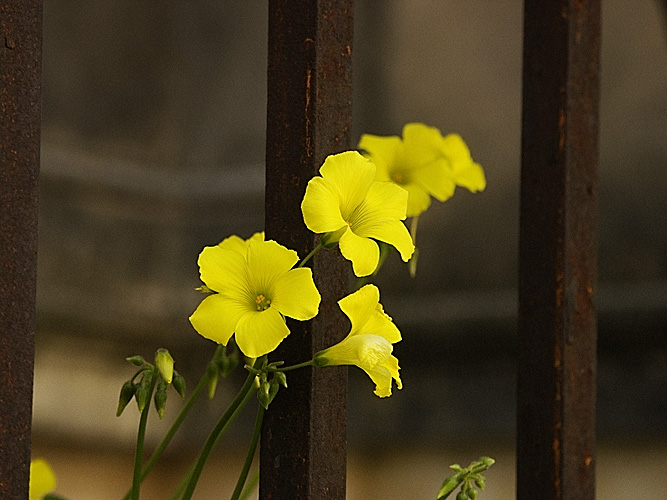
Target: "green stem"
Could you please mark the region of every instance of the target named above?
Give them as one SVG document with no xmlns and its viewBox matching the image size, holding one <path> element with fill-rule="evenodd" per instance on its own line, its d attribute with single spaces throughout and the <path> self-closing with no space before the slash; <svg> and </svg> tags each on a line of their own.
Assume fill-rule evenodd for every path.
<svg viewBox="0 0 667 500">
<path fill-rule="evenodd" d="M 148 414 L 153 393 L 159 374 L 157 373 L 153 373 L 149 392 L 145 406 L 141 413 L 136 445 L 131 496 L 131 500 L 139 500 L 139 492 L 141 481 L 143 450 Z"/>
<path fill-rule="evenodd" d="M 206 386 L 208 376 L 204 375 L 197 386 L 184 405 L 176 419 L 172 424 L 169 430 L 142 469 L 139 481 L 143 481 L 171 441 L 173 437 L 203 390 Z M 128 491 L 122 500 L 129 500 L 132 491 Z"/>
<path fill-rule="evenodd" d="M 234 491 L 231 500 L 238 500 L 242 492 L 255 454 L 261 431 L 262 422 L 265 410 L 263 406 L 259 404 L 253 433 L 245 461 Z"/>
<path fill-rule="evenodd" d="M 206 461 L 219 437 L 222 435 L 227 423 L 243 402 L 246 396 L 250 391 L 253 385 L 256 375 L 250 372 L 243 385 L 230 405 L 221 417 L 214 428 L 209 435 L 203 447 L 196 463 L 185 491 L 182 500 L 190 500 L 192 496 Z M 260 357 L 255 364 L 262 362 Z"/>
<path fill-rule="evenodd" d="M 297 268 L 303 267 L 307 262 L 323 248 L 324 248 L 320 243 L 298 264 Z"/>
<path fill-rule="evenodd" d="M 268 371 L 274 372 L 284 372 L 293 370 L 309 366 L 313 366 L 315 361 L 311 359 L 311 360 L 294 365 L 286 367 L 277 367 L 269 368 Z"/>
<path fill-rule="evenodd" d="M 259 482 L 259 467 L 253 473 L 249 481 L 247 481 L 243 491 L 238 500 L 247 500 Z"/>
<path fill-rule="evenodd" d="M 224 435 L 253 395 L 253 391 L 249 391 L 244 399 L 237 409 L 222 429 L 213 447 L 215 447 L 219 441 Z M 193 464 L 170 498 L 170 500 L 178 500 L 189 481 L 195 465 Z"/>
</svg>

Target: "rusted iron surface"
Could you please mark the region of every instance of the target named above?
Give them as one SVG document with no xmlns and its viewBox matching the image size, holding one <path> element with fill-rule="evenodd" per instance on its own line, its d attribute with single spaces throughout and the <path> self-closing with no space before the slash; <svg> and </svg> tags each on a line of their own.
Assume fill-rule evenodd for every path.
<svg viewBox="0 0 667 500">
<path fill-rule="evenodd" d="M 40 119 L 41 1 L 27 0 L 8 0 L 0 4 L 0 205 L 0 499 L 23 499 L 28 497 L 34 344 L 37 241 L 37 191 Z"/>
<path fill-rule="evenodd" d="M 600 1 L 526 0 L 524 8 L 524 54 L 519 293 L 517 475 L 517 496 L 519 500 L 593 499 L 595 495 L 596 314 L 595 305 L 597 230 L 598 99 L 599 85 Z"/>
<path fill-rule="evenodd" d="M 308 180 L 317 173 L 326 156 L 349 149 L 352 108 L 351 54 L 353 26 L 353 0 L 270 0 L 269 5 L 268 99 L 266 173 L 266 236 L 296 250 L 302 258 L 316 245 L 316 237 L 306 229 L 302 219 L 300 205 Z M 347 372 L 345 368 L 327 368 L 318 370 L 304 369 L 288 374 L 288 388 L 281 390 L 265 417 L 261 442 L 260 497 L 264 500 L 345 499 Z M 291 364 L 309 360 L 314 353 L 342 339 L 348 327 L 336 302 L 347 293 L 349 268 L 336 251 L 319 252 L 312 264 L 322 302 L 317 319 L 307 323 L 289 322 L 291 333 L 271 359 L 281 359 Z"/>
</svg>

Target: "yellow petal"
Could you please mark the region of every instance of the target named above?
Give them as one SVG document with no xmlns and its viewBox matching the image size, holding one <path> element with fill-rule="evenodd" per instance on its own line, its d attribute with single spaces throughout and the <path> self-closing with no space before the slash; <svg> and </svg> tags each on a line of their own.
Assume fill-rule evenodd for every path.
<svg viewBox="0 0 667 500">
<path fill-rule="evenodd" d="M 443 138 L 441 133 L 437 128 L 428 126 L 421 123 L 409 123 L 404 126 L 402 134 L 405 149 L 404 156 L 404 161 L 408 162 L 413 165 L 413 169 L 421 168 L 425 165 L 432 162 L 440 156 L 440 150 Z"/>
<path fill-rule="evenodd" d="M 441 149 L 442 154 L 448 158 L 451 164 L 451 176 L 457 185 L 464 187 L 473 192 L 484 190 L 486 186 L 486 181 L 482 167 L 478 164 L 473 162 L 468 147 L 459 134 L 449 134 L 443 138 Z"/>
<path fill-rule="evenodd" d="M 403 261 L 407 262 L 413 254 L 415 248 L 411 237 L 405 225 L 399 220 L 386 220 L 378 223 L 367 231 L 361 232 L 360 236 L 365 235 L 377 240 L 387 243 L 395 247 L 399 252 Z"/>
<path fill-rule="evenodd" d="M 206 297 L 190 317 L 189 319 L 192 325 L 199 334 L 222 345 L 226 345 L 233 334 L 240 319 L 244 316 L 252 312 L 249 303 L 243 303 L 218 294 L 214 294 Z"/>
<path fill-rule="evenodd" d="M 406 214 L 408 194 L 406 190 L 394 183 L 390 182 L 379 182 L 375 181 L 370 187 L 366 197 L 358 207 L 349 221 L 353 229 L 362 225 L 371 225 L 377 220 L 386 218 L 393 219 L 405 219 Z"/>
<path fill-rule="evenodd" d="M 245 240 L 238 236 L 234 235 L 228 237 L 218 244 L 219 247 L 227 249 L 234 250 L 240 253 L 245 257 L 246 256 L 248 244 L 250 240 L 255 240 L 264 241 L 264 232 L 257 232 L 252 235 L 249 239 Z"/>
<path fill-rule="evenodd" d="M 384 311 L 381 304 L 379 302 L 368 319 L 358 331 L 357 334 L 371 334 L 380 335 L 393 344 L 394 343 L 401 341 L 402 338 L 399 330 L 392 320 Z"/>
<path fill-rule="evenodd" d="M 358 236 L 352 231 L 346 231 L 339 241 L 339 247 L 343 256 L 352 262 L 354 274 L 358 277 L 367 276 L 373 273 L 377 267 L 379 260 L 379 248 L 376 242 L 368 238 Z"/>
<path fill-rule="evenodd" d="M 240 294 L 247 290 L 247 267 L 245 257 L 237 251 L 217 246 L 210 246 L 204 248 L 199 256 L 198 263 L 200 270 L 201 280 L 211 289 L 218 292 L 226 290 L 233 290 L 233 293 Z"/>
<path fill-rule="evenodd" d="M 246 315 L 242 317 L 237 326 L 236 333 L 236 342 L 239 348 L 247 357 L 256 358 L 273 351 L 290 332 L 283 318 L 277 308 L 271 307 L 266 310 Z"/>
<path fill-rule="evenodd" d="M 432 195 L 440 201 L 444 201 L 450 198 L 454 194 L 456 183 L 452 175 L 451 165 L 449 160 L 443 156 L 425 165 L 414 173 L 414 181 L 429 194 Z"/>
<path fill-rule="evenodd" d="M 279 277 L 275 282 L 273 299 L 271 307 L 277 309 L 285 316 L 293 318 L 302 321 L 309 320 L 317 315 L 321 298 L 313 280 L 311 268 L 298 268 L 293 269 Z"/>
<path fill-rule="evenodd" d="M 339 200 L 339 208 L 342 216 L 345 221 L 355 208 L 364 200 L 375 177 L 376 169 L 375 165 L 356 151 L 347 151 L 342 153 L 328 156 L 320 169 L 321 174 L 323 179 L 332 186 Z"/>
<path fill-rule="evenodd" d="M 40 500 L 46 495 L 54 490 L 56 486 L 56 478 L 52 468 L 44 459 L 39 458 L 31 461 L 30 466 L 29 499 L 32 500 Z"/>
<path fill-rule="evenodd" d="M 266 241 L 259 241 L 253 240 L 249 242 L 247 255 L 248 277 L 249 289 L 256 293 L 270 293 L 273 288 L 275 280 L 280 276 L 290 270 L 298 262 L 298 256 L 296 252 L 285 247 L 272 240 Z"/>
<path fill-rule="evenodd" d="M 335 231 L 346 225 L 341 213 L 339 197 L 334 185 L 320 177 L 314 177 L 308 183 L 304 197 L 301 206 L 304 221 L 308 229 L 316 233 L 325 233 Z"/>
<path fill-rule="evenodd" d="M 392 379 L 396 380 L 397 388 L 402 390 L 402 383 L 400 379 L 398 361 L 394 356 L 389 356 L 384 364 L 375 366 L 373 369 L 365 370 L 371 379 L 376 385 L 375 394 L 380 397 L 389 397 L 392 393 Z"/>
<path fill-rule="evenodd" d="M 357 334 L 361 329 L 369 320 L 373 314 L 379 302 L 379 290 L 374 284 L 368 284 L 353 293 L 346 296 L 338 301 L 339 307 L 350 320 L 351 326 L 350 334 Z"/>
<path fill-rule="evenodd" d="M 431 203 L 430 194 L 426 189 L 419 184 L 415 183 L 406 184 L 400 186 L 408 192 L 408 199 L 406 215 L 408 217 L 414 217 L 421 214 L 423 212 L 428 209 Z"/>
<path fill-rule="evenodd" d="M 367 156 L 377 167 L 375 179 L 379 181 L 391 181 L 391 173 L 394 169 L 400 150 L 403 146 L 400 138 L 396 136 L 386 136 L 386 137 L 367 134 L 363 134 L 359 142 L 358 147 L 366 152 L 365 156 Z"/>
<path fill-rule="evenodd" d="M 371 370 L 377 366 L 383 364 L 391 354 L 393 347 L 384 337 L 378 335 L 367 334 L 363 335 L 350 335 L 335 345 L 316 354 L 316 366 L 354 365 L 366 370 Z"/>
</svg>

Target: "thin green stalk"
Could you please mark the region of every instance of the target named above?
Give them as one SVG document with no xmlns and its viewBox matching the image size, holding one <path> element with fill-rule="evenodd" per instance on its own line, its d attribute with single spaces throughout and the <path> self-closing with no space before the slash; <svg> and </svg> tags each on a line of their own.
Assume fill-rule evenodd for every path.
<svg viewBox="0 0 667 500">
<path fill-rule="evenodd" d="M 259 482 L 259 467 L 253 473 L 249 481 L 247 481 L 239 500 L 247 500 Z"/>
<path fill-rule="evenodd" d="M 169 430 L 142 469 L 139 481 L 143 481 L 153 467 L 168 445 L 201 393 L 206 385 L 208 379 L 206 374 L 203 375 L 197 386 L 184 405 L 176 419 L 172 424 Z M 126 493 L 122 500 L 130 500 L 131 490 Z"/>
<path fill-rule="evenodd" d="M 192 496 L 206 461 L 215 444 L 225 428 L 227 423 L 242 403 L 252 387 L 256 376 L 254 373 L 249 373 L 247 378 L 243 385 L 230 405 L 221 417 L 216 425 L 209 435 L 203 447 L 195 466 L 183 496 L 181 500 L 190 500 Z M 261 357 L 257 362 L 261 363 Z"/>
<path fill-rule="evenodd" d="M 146 403 L 141 413 L 137 438 L 131 493 L 131 500 L 139 500 L 139 492 L 141 481 L 143 450 L 148 414 L 153 393 L 157 380 L 161 376 L 157 373 L 152 373 L 152 379 Z"/>
<path fill-rule="evenodd" d="M 261 433 L 261 429 L 265 408 L 259 403 L 254 429 L 249 448 L 242 470 L 240 474 L 234 491 L 231 500 L 238 500 L 242 492 L 254 457 Z"/>
<path fill-rule="evenodd" d="M 253 396 L 253 392 L 249 391 L 244 399 L 230 418 L 221 431 L 214 445 L 214 448 L 224 435 L 240 413 L 247 403 Z M 176 489 L 174 493 L 170 496 L 170 500 L 178 500 L 189 481 L 195 466 L 194 463 L 189 469 L 187 473 Z"/>
<path fill-rule="evenodd" d="M 285 367 L 276 367 L 272 368 L 270 367 L 269 366 L 268 371 L 275 372 L 284 372 L 293 370 L 309 366 L 314 366 L 314 362 L 311 358 L 311 360 L 294 365 L 289 366 Z"/>
<path fill-rule="evenodd" d="M 297 268 L 303 267 L 308 261 L 322 249 L 325 248 L 321 245 L 323 244 L 319 244 L 298 264 Z"/>
</svg>

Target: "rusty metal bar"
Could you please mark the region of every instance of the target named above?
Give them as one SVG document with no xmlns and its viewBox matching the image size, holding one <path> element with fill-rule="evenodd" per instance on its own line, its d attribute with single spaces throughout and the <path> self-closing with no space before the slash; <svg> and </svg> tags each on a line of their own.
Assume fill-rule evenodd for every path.
<svg viewBox="0 0 667 500">
<path fill-rule="evenodd" d="M 526 0 L 524 6 L 524 50 L 519 295 L 517 474 L 517 500 L 594 499 L 595 491 L 596 315 L 594 298 L 596 285 L 598 121 L 600 23 L 600 0 Z"/>
<path fill-rule="evenodd" d="M 28 490 L 31 432 L 37 254 L 37 183 L 39 167 L 40 122 L 41 31 L 42 0 L 10 0 L 0 3 L 0 313 L 0 499 L 22 499 L 28 497 Z"/>
<path fill-rule="evenodd" d="M 349 148 L 352 106 L 351 52 L 353 28 L 353 0 L 269 0 L 268 98 L 266 176 L 266 234 L 304 256 L 316 246 L 316 237 L 306 229 L 301 216 L 300 205 L 308 180 L 317 173 L 326 156 Z M 318 370 L 303 369 L 288 376 L 288 389 L 280 391 L 267 413 L 263 426 L 260 457 L 260 499 L 321 500 L 345 499 L 347 370 L 341 367 Z M 335 302 L 347 293 L 349 269 L 334 250 L 318 253 L 312 264 L 322 299 L 319 316 L 306 324 L 290 322 L 291 334 L 281 345 L 275 357 L 290 364 L 309 360 L 315 352 L 343 339 L 347 326 Z"/>
</svg>

